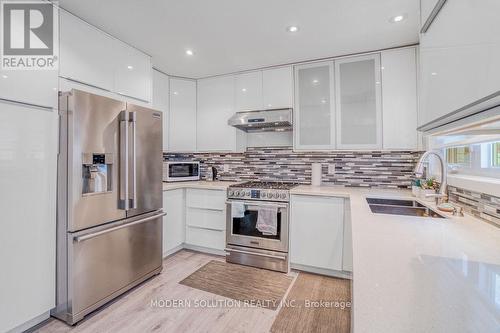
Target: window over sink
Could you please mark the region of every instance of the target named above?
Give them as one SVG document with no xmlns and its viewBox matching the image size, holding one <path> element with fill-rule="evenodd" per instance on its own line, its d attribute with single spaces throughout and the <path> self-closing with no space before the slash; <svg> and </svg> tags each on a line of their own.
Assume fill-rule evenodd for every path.
<svg viewBox="0 0 500 333">
<path fill-rule="evenodd" d="M 480 176 L 500 178 L 500 141 L 496 141 L 492 142 L 488 142 L 444 148 L 444 152 L 448 166 L 449 173 L 454 174 L 459 174 Z"/>
</svg>

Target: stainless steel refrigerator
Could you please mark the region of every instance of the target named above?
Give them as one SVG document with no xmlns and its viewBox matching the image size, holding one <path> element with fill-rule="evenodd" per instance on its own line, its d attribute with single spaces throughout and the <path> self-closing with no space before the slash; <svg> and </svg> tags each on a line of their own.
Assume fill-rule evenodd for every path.
<svg viewBox="0 0 500 333">
<path fill-rule="evenodd" d="M 162 158 L 162 121 L 160 112 L 77 90 L 61 93 L 59 100 L 60 128 L 58 167 L 57 273 L 56 306 L 52 311 L 52 315 L 72 325 L 102 305 L 161 271 L 162 267 Z"/>
</svg>

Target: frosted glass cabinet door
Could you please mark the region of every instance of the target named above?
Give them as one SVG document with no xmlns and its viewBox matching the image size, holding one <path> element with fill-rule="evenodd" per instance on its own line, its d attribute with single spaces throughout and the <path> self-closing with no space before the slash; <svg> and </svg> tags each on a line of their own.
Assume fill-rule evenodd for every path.
<svg viewBox="0 0 500 333">
<path fill-rule="evenodd" d="M 382 145 L 382 126 L 381 103 L 380 54 L 343 59 L 335 61 L 336 103 L 337 148 L 342 149 L 379 149 Z"/>
<path fill-rule="evenodd" d="M 333 88 L 333 61 L 295 66 L 295 117 L 294 121 L 295 125 L 295 148 L 299 150 L 310 150 L 335 149 L 334 123 Z"/>
</svg>

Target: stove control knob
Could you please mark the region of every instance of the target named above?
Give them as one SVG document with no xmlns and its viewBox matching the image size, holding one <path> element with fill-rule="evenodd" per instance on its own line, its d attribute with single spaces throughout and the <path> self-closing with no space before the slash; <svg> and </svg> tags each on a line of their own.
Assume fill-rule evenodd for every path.
<svg viewBox="0 0 500 333">
<path fill-rule="evenodd" d="M 234 196 L 239 196 L 239 191 L 234 191 Z"/>
<path fill-rule="evenodd" d="M 272 193 L 268 193 L 268 197 L 271 198 L 275 197 L 273 196 L 275 195 L 271 192 Z"/>
<path fill-rule="evenodd" d="M 250 191 L 248 191 L 244 194 L 246 194 L 246 196 L 250 196 L 251 195 Z"/>
<path fill-rule="evenodd" d="M 245 192 L 243 191 L 241 191 L 239 195 L 241 196 L 239 197 L 244 197 L 245 196 Z"/>
<path fill-rule="evenodd" d="M 265 198 L 266 197 L 266 193 L 264 192 L 263 191 L 260 195 L 261 198 Z"/>
<path fill-rule="evenodd" d="M 281 199 L 286 199 L 286 193 L 282 193 L 281 195 Z"/>
<path fill-rule="evenodd" d="M 232 190 L 228 190 L 228 196 L 232 196 L 233 195 L 233 191 Z"/>
</svg>

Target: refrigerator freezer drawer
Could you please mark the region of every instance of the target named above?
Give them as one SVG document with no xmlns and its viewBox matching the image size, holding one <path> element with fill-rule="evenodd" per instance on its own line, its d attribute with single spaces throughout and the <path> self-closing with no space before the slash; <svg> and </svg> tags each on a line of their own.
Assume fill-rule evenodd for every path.
<svg viewBox="0 0 500 333">
<path fill-rule="evenodd" d="M 68 321 L 77 321 L 85 315 L 119 294 L 124 292 L 160 270 L 162 266 L 162 217 L 164 213 L 157 213 L 146 217 L 140 218 L 125 225 L 120 225 L 97 231 L 77 236 L 69 235 L 68 243 L 70 247 L 68 257 L 69 274 L 71 290 L 69 300 L 71 305 Z"/>
</svg>

